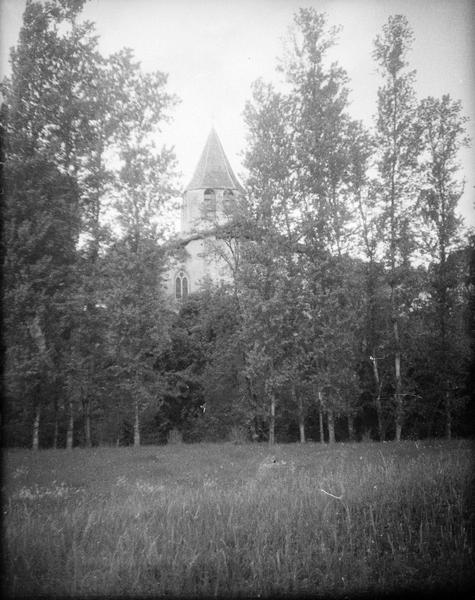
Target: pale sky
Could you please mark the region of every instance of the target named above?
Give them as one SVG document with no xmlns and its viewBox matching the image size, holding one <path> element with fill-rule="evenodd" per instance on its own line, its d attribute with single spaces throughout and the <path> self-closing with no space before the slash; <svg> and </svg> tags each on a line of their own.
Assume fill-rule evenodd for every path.
<svg viewBox="0 0 475 600">
<path fill-rule="evenodd" d="M 352 91 L 350 113 L 370 126 L 376 110 L 376 94 L 380 79 L 371 55 L 375 38 L 390 15 L 405 14 L 415 34 L 415 42 L 409 58 L 411 65 L 417 72 L 416 90 L 419 99 L 429 95 L 439 97 L 446 93 L 462 101 L 465 115 L 469 117 L 468 133 L 475 142 L 475 65 L 474 61 L 475 1 L 469 0 L 88 0 L 83 16 L 96 23 L 101 51 L 106 55 L 125 46 L 132 48 L 144 71 L 160 70 L 169 74 L 168 90 L 180 97 L 181 103 L 173 112 L 173 123 L 164 130 L 163 141 L 175 147 L 184 187 L 192 176 L 211 126 L 215 126 L 231 164 L 238 175 L 243 172 L 241 155 L 245 145 L 245 129 L 242 114 L 245 103 L 251 96 L 251 83 L 260 76 L 269 81 L 279 81 L 275 69 L 293 13 L 300 7 L 314 6 L 319 12 L 327 12 L 329 25 L 343 26 L 335 53 L 338 62 L 348 73 Z M 0 0 L 1 66 L 2 75 L 8 72 L 8 48 L 16 44 L 25 0 Z M 460 155 L 466 182 L 466 190 L 459 210 L 468 224 L 475 225 L 475 152 L 473 146 Z"/>
</svg>

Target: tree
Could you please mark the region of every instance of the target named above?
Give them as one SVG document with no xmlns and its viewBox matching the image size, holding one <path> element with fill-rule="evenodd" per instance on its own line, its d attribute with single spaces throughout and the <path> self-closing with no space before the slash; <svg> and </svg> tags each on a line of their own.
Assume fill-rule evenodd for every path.
<svg viewBox="0 0 475 600">
<path fill-rule="evenodd" d="M 416 106 L 413 85 L 415 73 L 407 70 L 407 54 L 413 42 L 413 34 L 405 17 L 400 14 L 390 17 L 375 41 L 374 57 L 385 81 L 378 91 L 378 112 L 376 128 L 376 142 L 378 151 L 379 195 L 383 204 L 382 226 L 387 240 L 385 255 L 388 271 L 388 284 L 390 289 L 394 366 L 394 391 L 396 439 L 400 441 L 403 422 L 404 407 L 403 400 L 405 391 L 401 368 L 403 350 L 401 337 L 400 314 L 403 309 L 400 300 L 401 290 L 413 250 L 414 236 L 415 175 L 418 146 L 415 131 Z"/>
<path fill-rule="evenodd" d="M 457 162 L 459 148 L 469 143 L 464 126 L 468 118 L 463 118 L 461 103 L 452 100 L 447 94 L 439 100 L 431 97 L 425 99 L 420 103 L 418 112 L 420 133 L 423 151 L 421 161 L 421 166 L 423 177 L 423 190 L 420 196 L 420 210 L 423 224 L 421 240 L 425 253 L 432 262 L 431 294 L 434 299 L 436 318 L 434 348 L 436 356 L 436 379 L 445 407 L 446 435 L 449 440 L 452 434 L 452 396 L 457 386 L 456 381 L 459 368 L 461 351 L 456 351 L 457 343 L 451 332 L 458 329 L 453 322 L 454 308 L 454 289 L 457 284 L 453 253 L 458 244 L 458 234 L 462 220 L 456 216 L 456 207 L 463 190 L 463 185 L 458 178 L 459 166 Z"/>
<path fill-rule="evenodd" d="M 328 64 L 328 52 L 337 41 L 338 28 L 328 28 L 325 16 L 310 9 L 301 9 L 295 18 L 296 31 L 293 40 L 293 49 L 288 55 L 286 73 L 294 103 L 296 156 L 298 179 L 297 187 L 303 214 L 299 241 L 303 248 L 302 273 L 307 283 L 309 313 L 312 317 L 309 324 L 313 341 L 311 352 L 314 358 L 314 380 L 320 404 L 324 401 L 329 424 L 330 440 L 334 439 L 333 426 L 335 413 L 343 412 L 341 407 L 346 406 L 351 430 L 353 408 L 343 399 L 351 391 L 342 389 L 344 377 L 339 377 L 343 372 L 342 353 L 338 354 L 337 348 L 352 349 L 345 364 L 356 365 L 354 344 L 343 340 L 348 332 L 358 330 L 360 317 L 350 309 L 350 305 L 340 303 L 345 293 L 345 254 L 350 251 L 355 226 L 353 217 L 355 197 L 351 188 L 352 149 L 357 143 L 359 129 L 348 115 L 348 79 L 344 70 L 335 63 Z M 348 373 L 347 383 L 354 380 L 354 371 Z"/>
<path fill-rule="evenodd" d="M 142 225 L 157 205 L 154 196 L 169 197 L 171 189 L 165 174 L 173 169 L 173 152 L 167 148 L 155 153 L 144 137 L 156 134 L 174 100 L 165 90 L 166 77 L 163 73 L 142 74 L 130 51 L 122 51 L 106 59 L 98 53 L 93 23 L 79 21 L 84 0 L 53 0 L 42 3 L 28 0 L 18 46 L 12 52 L 12 77 L 1 85 L 7 103 L 3 115 L 7 137 L 6 181 L 7 185 L 7 217 L 6 286 L 10 325 L 7 346 L 19 345 L 12 355 L 28 361 L 35 351 L 51 362 L 42 371 L 50 374 L 42 387 L 50 392 L 29 392 L 36 398 L 43 398 L 46 405 L 62 406 L 57 398 L 67 396 L 64 405 L 69 409 L 67 445 L 72 447 L 75 404 L 82 403 L 86 445 L 91 443 L 90 426 L 91 400 L 100 398 L 103 381 L 104 329 L 102 257 L 112 238 L 103 218 L 113 188 L 126 195 L 135 186 L 133 198 L 141 197 L 148 207 L 134 205 Z M 111 155 L 121 154 L 123 162 L 118 173 L 107 162 Z M 119 215 L 124 219 L 127 204 L 117 199 Z M 23 271 L 15 271 L 11 265 L 24 263 Z M 143 169 L 140 182 L 131 172 Z M 22 379 L 22 371 L 10 362 L 13 370 Z M 38 424 L 39 412 L 33 421 Z M 74 397 L 73 390 L 82 392 Z"/>
<path fill-rule="evenodd" d="M 41 408 L 47 406 L 54 394 L 52 388 L 64 386 L 62 363 L 62 357 L 68 342 L 72 304 L 69 299 L 70 290 L 74 288 L 75 245 L 79 231 L 79 224 L 76 187 L 70 177 L 59 173 L 55 167 L 46 161 L 36 157 L 17 167 L 13 157 L 9 161 L 5 183 L 6 191 L 4 240 L 6 249 L 3 268 L 5 320 L 5 341 L 7 348 L 7 380 L 11 382 L 18 381 L 9 389 L 13 396 L 20 398 L 13 390 L 24 389 L 24 395 L 33 403 L 34 425 L 33 447 L 37 449 L 39 442 L 39 428 Z M 23 171 L 28 166 L 28 175 Z"/>
<path fill-rule="evenodd" d="M 41 358 L 39 382 L 28 386 L 35 399 L 34 448 L 38 445 L 40 405 L 49 403 L 49 397 L 57 398 L 57 388 L 65 385 L 62 366 L 62 358 L 68 343 L 69 323 L 74 305 L 69 298 L 75 286 L 75 250 L 80 230 L 81 192 L 74 175 L 75 167 L 72 157 L 84 154 L 85 146 L 83 140 L 86 136 L 77 117 L 84 90 L 84 82 L 90 80 L 89 57 L 90 28 L 86 25 L 76 28 L 75 20 L 84 2 L 48 2 L 44 4 L 29 1 L 26 7 L 18 47 L 11 52 L 12 78 L 2 83 L 6 107 L 6 215 L 5 292 L 8 326 L 6 337 L 7 347 L 17 356 L 22 355 L 29 362 L 37 351 Z M 21 379 L 22 375 L 11 362 L 6 369 L 12 368 Z M 59 33 L 60 24 L 65 27 L 66 33 Z"/>
<path fill-rule="evenodd" d="M 296 384 L 304 376 L 316 386 L 329 388 L 329 380 L 337 380 L 342 367 L 329 358 L 331 344 L 335 349 L 343 343 L 341 325 L 350 315 L 339 315 L 343 322 L 334 321 L 330 332 L 324 324 L 328 318 L 342 296 L 344 281 L 340 267 L 345 263 L 344 254 L 350 250 L 354 226 L 352 219 L 354 197 L 351 193 L 351 149 L 355 144 L 359 130 L 347 114 L 348 97 L 347 76 L 337 64 L 327 65 L 328 50 L 336 43 L 337 28 L 327 29 L 326 16 L 311 9 L 301 9 L 296 15 L 288 51 L 280 67 L 289 83 L 286 94 L 277 92 L 270 86 L 259 82 L 254 86 L 253 102 L 247 104 L 245 116 L 249 131 L 250 146 L 245 161 L 250 173 L 248 184 L 266 232 L 258 242 L 269 244 L 266 254 L 281 262 L 272 275 L 280 299 L 273 309 L 280 311 L 280 345 L 285 348 L 285 370 L 279 362 L 280 378 L 285 371 L 298 410 L 301 440 L 305 438 L 303 421 L 304 407 L 296 392 Z M 339 391 L 331 401 L 328 392 L 325 407 L 331 423 L 339 402 Z M 266 322 L 266 334 L 272 330 L 270 322 Z M 272 297 L 269 293 L 264 301 L 269 301 Z M 314 374 L 309 374 L 310 364 Z"/>
<path fill-rule="evenodd" d="M 354 126 L 348 114 L 348 76 L 337 63 L 328 64 L 328 52 L 337 42 L 338 28 L 328 27 L 325 14 L 318 13 L 313 9 L 300 9 L 294 18 L 294 28 L 290 47 L 282 67 L 291 88 L 290 94 L 293 134 L 295 149 L 294 171 L 293 176 L 297 178 L 296 189 L 303 212 L 303 220 L 307 225 L 305 233 L 313 229 L 319 245 L 331 253 L 340 255 L 347 249 L 352 225 L 352 213 L 351 198 L 348 194 L 349 154 Z"/>
<path fill-rule="evenodd" d="M 160 276 L 165 268 L 163 252 L 159 248 L 158 242 L 163 231 L 157 221 L 176 191 L 173 183 L 175 163 L 174 151 L 164 147 L 157 153 L 151 139 L 159 133 L 161 123 L 176 100 L 164 91 L 166 76 L 160 73 L 142 76 L 134 72 L 134 77 L 127 81 L 127 89 L 133 101 L 123 129 L 129 134 L 121 140 L 120 149 L 121 166 L 117 183 L 117 197 L 115 205 L 118 221 L 122 229 L 122 240 L 110 255 L 112 260 L 113 286 L 110 291 L 112 326 L 120 335 L 115 347 L 121 371 L 123 390 L 127 396 L 134 399 L 134 445 L 140 445 L 140 409 L 155 398 L 157 393 L 157 375 L 153 368 L 153 358 L 163 347 L 167 321 Z"/>
<path fill-rule="evenodd" d="M 244 377 L 249 382 L 251 394 L 253 392 L 264 401 L 264 407 L 259 407 L 267 416 L 269 433 L 268 438 L 270 444 L 275 443 L 275 421 L 278 392 L 287 379 L 284 367 L 286 339 L 284 329 L 285 294 L 283 292 L 280 270 L 282 263 L 280 257 L 276 255 L 277 247 L 271 245 L 271 238 L 259 239 L 259 244 L 249 243 L 245 252 L 245 261 L 240 279 L 240 303 L 242 314 L 242 333 L 245 350 L 245 360 Z"/>
<path fill-rule="evenodd" d="M 378 436 L 381 441 L 385 439 L 385 416 L 386 408 L 383 398 L 384 383 L 387 378 L 384 368 L 387 350 L 384 332 L 387 328 L 385 317 L 388 311 L 384 282 L 384 271 L 381 262 L 384 238 L 380 226 L 382 213 L 378 195 L 378 182 L 368 175 L 374 165 L 373 156 L 376 150 L 375 139 L 358 123 L 353 123 L 352 142 L 349 148 L 350 160 L 348 184 L 349 192 L 354 199 L 357 209 L 358 251 L 364 255 L 365 267 L 362 277 L 364 281 L 365 313 L 365 323 L 361 341 L 361 346 L 365 356 L 362 379 L 365 379 L 364 373 L 369 370 L 373 383 L 370 389 L 376 411 Z"/>
<path fill-rule="evenodd" d="M 255 240 L 247 244 L 242 254 L 247 262 L 242 272 L 241 282 L 245 290 L 241 297 L 244 316 L 244 327 L 247 332 L 248 356 L 247 376 L 250 381 L 256 380 L 258 373 L 265 379 L 264 392 L 268 398 L 270 416 L 269 441 L 274 442 L 276 394 L 286 383 L 290 386 L 291 396 L 298 409 L 300 437 L 301 441 L 305 440 L 303 399 L 297 392 L 299 353 L 297 342 L 300 310 L 299 293 L 300 286 L 298 268 L 295 258 L 296 245 L 298 241 L 295 214 L 298 203 L 295 193 L 295 156 L 293 148 L 292 105 L 289 98 L 276 92 L 271 86 L 259 81 L 254 86 L 253 102 L 246 105 L 245 117 L 249 130 L 250 146 L 246 156 L 246 165 L 249 170 L 248 187 L 250 191 L 250 209 L 255 226 L 251 228 L 257 236 Z M 253 277 L 264 277 L 264 282 L 253 281 Z M 259 339 L 255 336 L 259 330 Z"/>
<path fill-rule="evenodd" d="M 160 292 L 160 265 L 163 265 L 163 256 L 153 240 L 142 238 L 138 249 L 131 248 L 128 240 L 119 241 L 109 250 L 104 268 L 108 284 L 104 286 L 104 304 L 109 326 L 108 339 L 109 371 L 114 380 L 113 388 L 108 390 L 128 412 L 134 427 L 134 445 L 140 445 L 140 416 L 143 409 L 160 401 L 161 385 L 159 375 L 154 367 L 155 361 L 166 343 L 167 315 Z"/>
</svg>

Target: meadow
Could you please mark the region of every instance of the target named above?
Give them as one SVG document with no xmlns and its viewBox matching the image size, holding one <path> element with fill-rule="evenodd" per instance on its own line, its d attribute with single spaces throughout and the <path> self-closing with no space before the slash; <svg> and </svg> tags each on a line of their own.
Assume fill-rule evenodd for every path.
<svg viewBox="0 0 475 600">
<path fill-rule="evenodd" d="M 472 447 L 468 441 L 431 441 L 422 442 L 337 444 L 333 447 L 313 443 L 269 446 L 262 444 L 203 444 L 61 450 L 4 450 L 3 455 L 3 589 L 9 597 L 164 596 L 176 597 L 309 595 L 313 597 L 379 595 L 401 591 L 466 590 L 474 570 L 473 537 L 474 533 Z"/>
</svg>

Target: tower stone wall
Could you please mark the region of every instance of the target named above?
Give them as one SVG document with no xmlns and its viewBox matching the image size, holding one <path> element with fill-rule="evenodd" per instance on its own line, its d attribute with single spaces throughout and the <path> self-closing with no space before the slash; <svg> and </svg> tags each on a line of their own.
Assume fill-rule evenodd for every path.
<svg viewBox="0 0 475 600">
<path fill-rule="evenodd" d="M 232 208 L 244 191 L 233 172 L 216 132 L 212 128 L 192 179 L 183 194 L 181 213 L 180 234 L 173 245 L 174 251 L 170 257 L 165 286 L 168 298 L 175 305 L 180 303 L 188 294 L 198 291 L 202 285 L 208 281 L 219 284 L 230 280 L 230 273 L 226 263 L 219 255 L 225 251 L 224 243 L 213 235 L 217 227 L 225 223 Z"/>
</svg>

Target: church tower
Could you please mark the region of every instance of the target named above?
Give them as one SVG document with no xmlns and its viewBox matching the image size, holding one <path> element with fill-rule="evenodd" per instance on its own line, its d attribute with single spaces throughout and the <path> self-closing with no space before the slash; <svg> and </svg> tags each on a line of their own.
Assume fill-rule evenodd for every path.
<svg viewBox="0 0 475 600">
<path fill-rule="evenodd" d="M 218 283 L 229 279 L 229 272 L 226 264 L 210 251 L 210 242 L 215 245 L 219 244 L 214 234 L 216 227 L 225 223 L 233 206 L 244 191 L 237 179 L 226 156 L 218 136 L 213 127 L 209 135 L 193 176 L 184 192 L 181 213 L 181 223 L 179 239 L 176 245 L 181 249 L 178 256 L 170 261 L 166 285 L 168 296 L 174 303 L 182 301 L 191 293 L 198 291 L 203 283 L 208 280 Z"/>
</svg>

